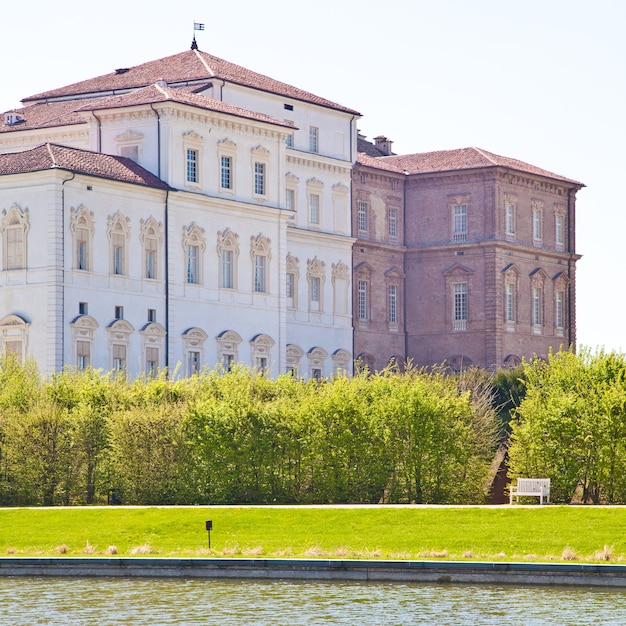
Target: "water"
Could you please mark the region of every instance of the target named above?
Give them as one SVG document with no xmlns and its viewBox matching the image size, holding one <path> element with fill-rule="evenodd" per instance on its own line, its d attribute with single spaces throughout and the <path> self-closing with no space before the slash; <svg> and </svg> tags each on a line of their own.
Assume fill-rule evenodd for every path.
<svg viewBox="0 0 626 626">
<path fill-rule="evenodd" d="M 551 588 L 501 586 L 260 581 L 232 581 L 195 579 L 16 578 L 0 578 L 0 624 L 21 625 L 155 625 L 240 624 L 293 626 L 322 624 L 385 625 L 433 624 L 438 625 L 557 625 L 626 624 L 626 591 L 555 587 Z"/>
</svg>

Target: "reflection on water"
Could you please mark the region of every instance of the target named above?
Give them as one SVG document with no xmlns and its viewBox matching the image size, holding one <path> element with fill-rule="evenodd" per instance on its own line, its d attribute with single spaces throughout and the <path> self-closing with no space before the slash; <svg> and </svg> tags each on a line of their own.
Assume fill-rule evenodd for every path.
<svg viewBox="0 0 626 626">
<path fill-rule="evenodd" d="M 0 578 L 0 624 L 22 625 L 51 624 L 75 625 L 210 624 L 298 625 L 303 624 L 396 625 L 415 624 L 460 625 L 495 625 L 510 624 L 535 625 L 626 624 L 626 591 L 554 587 L 555 588 L 458 585 L 301 582 L 273 581 L 231 581 L 196 579 L 10 578 Z"/>
</svg>

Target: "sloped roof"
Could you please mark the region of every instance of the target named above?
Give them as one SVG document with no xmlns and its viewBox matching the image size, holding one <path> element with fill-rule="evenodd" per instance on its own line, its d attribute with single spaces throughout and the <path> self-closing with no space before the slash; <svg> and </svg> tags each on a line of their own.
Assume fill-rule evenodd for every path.
<svg viewBox="0 0 626 626">
<path fill-rule="evenodd" d="M 32 104 L 19 109 L 14 109 L 14 111 L 24 118 L 21 122 L 11 125 L 5 124 L 4 116 L 0 116 L 0 133 L 37 129 L 85 123 L 83 117 L 76 113 L 77 108 L 83 104 L 75 101 L 63 101 L 59 102 Z"/>
<path fill-rule="evenodd" d="M 281 95 L 290 98 L 357 115 L 358 112 L 295 87 L 247 69 L 243 67 L 198 50 L 189 50 L 183 52 L 128 68 L 122 68 L 108 74 L 78 82 L 67 86 L 30 96 L 21 101 L 25 103 L 39 100 L 64 98 L 88 94 L 132 90 L 162 81 L 170 85 L 194 83 L 214 79 L 218 79 L 256 89 Z"/>
<path fill-rule="evenodd" d="M 143 88 L 120 95 L 96 99 L 80 106 L 76 111 L 86 111 L 125 107 L 164 102 L 169 101 L 236 116 L 292 128 L 292 123 L 274 119 L 267 115 L 246 110 L 197 93 L 199 89 L 197 85 L 193 86 L 173 88 L 159 84 L 154 84 Z M 206 88 L 207 84 L 203 84 L 200 88 Z"/>
<path fill-rule="evenodd" d="M 581 183 L 513 158 L 505 157 L 474 147 L 459 149 L 383 157 L 374 160 L 400 168 L 410 174 L 416 174 L 496 167 L 505 167 L 526 173 L 563 181 L 568 183 L 585 186 Z"/>
<path fill-rule="evenodd" d="M 34 148 L 20 152 L 0 154 L 0 175 L 26 173 L 58 168 L 81 174 L 161 189 L 169 189 L 168 185 L 129 158 L 104 154 L 50 143 L 45 143 Z"/>
<path fill-rule="evenodd" d="M 357 157 L 357 163 L 366 166 L 397 173 L 404 174 L 405 170 L 399 165 L 387 162 L 379 156 L 374 157 L 368 153 L 358 152 Z"/>
</svg>

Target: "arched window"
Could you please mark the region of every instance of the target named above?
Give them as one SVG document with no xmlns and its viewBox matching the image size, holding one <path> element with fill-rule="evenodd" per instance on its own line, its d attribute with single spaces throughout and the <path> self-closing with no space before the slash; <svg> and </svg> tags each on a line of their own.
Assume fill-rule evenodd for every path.
<svg viewBox="0 0 626 626">
<path fill-rule="evenodd" d="M 22 269 L 26 268 L 27 264 L 27 235 L 29 230 L 28 211 L 27 207 L 23 212 L 17 204 L 13 204 L 9 210 L 3 210 L 0 225 L 2 231 L 3 243 L 3 269 L 7 270 Z"/>
</svg>

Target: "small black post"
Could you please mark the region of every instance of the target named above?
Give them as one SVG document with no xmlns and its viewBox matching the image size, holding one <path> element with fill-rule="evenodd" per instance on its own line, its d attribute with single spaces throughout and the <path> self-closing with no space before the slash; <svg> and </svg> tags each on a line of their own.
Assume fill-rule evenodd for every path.
<svg viewBox="0 0 626 626">
<path fill-rule="evenodd" d="M 212 520 L 207 520 L 206 523 L 206 529 L 208 533 L 208 545 L 209 551 L 211 548 L 211 536 L 212 524 Z"/>
</svg>

